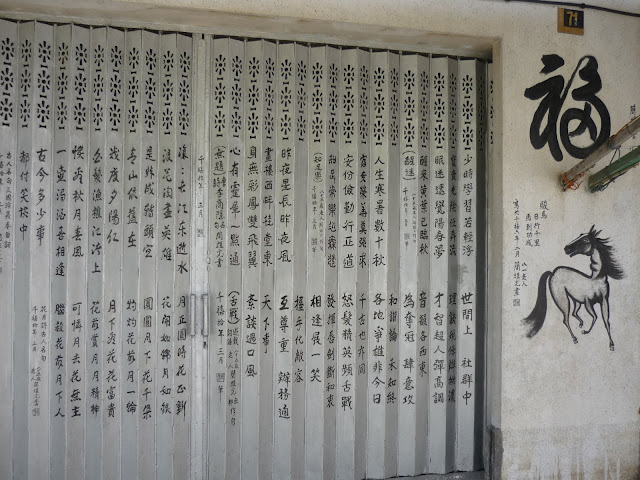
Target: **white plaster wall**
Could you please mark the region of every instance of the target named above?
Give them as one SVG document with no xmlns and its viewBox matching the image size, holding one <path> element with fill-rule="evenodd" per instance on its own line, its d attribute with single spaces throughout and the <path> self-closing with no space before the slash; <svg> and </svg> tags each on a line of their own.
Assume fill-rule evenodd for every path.
<svg viewBox="0 0 640 480">
<path fill-rule="evenodd" d="M 523 97 L 524 89 L 541 80 L 542 54 L 560 53 L 567 63 L 562 71 L 566 79 L 582 55 L 591 54 L 597 58 L 604 89 L 598 94 L 610 110 L 613 133 L 630 119 L 630 105 L 635 104 L 640 114 L 640 19 L 590 11 L 585 12 L 586 33 L 583 37 L 556 33 L 557 9 L 551 7 L 486 0 L 332 0 L 328 1 L 274 0 L 144 0 L 119 4 L 108 0 L 0 1 L 0 9 L 23 18 L 65 19 L 86 16 L 90 21 L 126 25 L 143 22 L 183 29 L 229 32 L 322 41 L 345 39 L 355 44 L 382 45 L 415 45 L 418 50 L 430 42 L 443 51 L 488 54 L 493 46 L 496 73 L 497 154 L 490 166 L 490 281 L 489 422 L 503 431 L 502 479 L 538 478 L 637 479 L 640 459 L 640 304 L 637 288 L 640 283 L 638 240 L 640 232 L 640 171 L 631 171 L 602 193 L 589 194 L 584 187 L 575 192 L 562 193 L 557 185 L 560 174 L 578 162 L 569 157 L 557 164 L 546 149 L 535 151 L 528 140 L 529 125 L 537 104 Z M 612 242 L 627 276 L 622 280 L 611 280 L 611 321 L 616 350 L 611 353 L 601 320 L 589 336 L 581 335 L 574 321 L 572 326 L 580 342 L 574 346 L 550 297 L 546 324 L 535 338 L 526 339 L 521 321 L 534 305 L 539 275 L 563 264 L 589 273 L 588 258 L 565 256 L 563 246 L 595 223 Z M 521 235 L 525 229 L 524 212 L 537 210 L 542 199 L 549 204 L 548 219 L 541 225 L 541 248 L 523 248 L 521 260 L 528 263 L 529 285 L 520 292 L 521 307 L 513 306 L 514 241 L 513 236 L 513 201 L 518 198 L 521 211 Z M 640 10 L 637 0 L 599 2 L 610 6 Z"/>
<path fill-rule="evenodd" d="M 613 134 L 630 119 L 630 106 L 639 102 L 640 48 L 639 42 L 640 20 L 590 12 L 585 15 L 586 33 L 583 38 L 555 33 L 555 9 L 548 12 L 521 33 L 503 36 L 503 180 L 504 236 L 502 266 L 503 277 L 502 362 L 502 426 L 504 446 L 503 471 L 505 478 L 638 478 L 639 449 L 640 365 L 640 301 L 636 292 L 639 281 L 638 248 L 640 192 L 638 172 L 631 171 L 602 193 L 589 194 L 584 186 L 574 192 L 561 192 L 557 186 L 559 176 L 578 161 L 567 157 L 559 164 L 554 161 L 546 148 L 535 152 L 529 143 L 528 128 L 537 103 L 523 98 L 523 90 L 542 79 L 540 57 L 546 53 L 560 53 L 567 62 L 563 70 L 566 79 L 581 56 L 591 53 L 598 59 L 603 88 L 599 95 L 610 110 Z M 563 251 L 563 246 L 590 228 L 593 223 L 612 241 L 626 274 L 624 280 L 610 280 L 611 329 L 617 350 L 610 352 L 605 327 L 600 319 L 588 337 L 580 333 L 575 320 L 570 323 L 580 343 L 573 345 L 559 311 L 549 298 L 546 322 L 538 335 L 531 339 L 524 338 L 520 320 L 530 312 L 535 302 L 538 278 L 545 271 L 562 264 L 590 273 L 588 259 L 584 256 L 569 258 Z M 520 295 L 521 307 L 513 307 L 513 280 L 515 255 L 513 201 L 518 198 L 521 210 L 520 245 L 525 232 L 524 212 L 538 210 L 541 200 L 547 200 L 550 209 L 549 219 L 541 225 L 541 248 L 523 248 L 520 260 L 528 262 L 529 282 Z M 640 141 L 632 140 L 624 145 L 624 153 Z M 603 159 L 597 170 L 607 164 Z"/>
</svg>

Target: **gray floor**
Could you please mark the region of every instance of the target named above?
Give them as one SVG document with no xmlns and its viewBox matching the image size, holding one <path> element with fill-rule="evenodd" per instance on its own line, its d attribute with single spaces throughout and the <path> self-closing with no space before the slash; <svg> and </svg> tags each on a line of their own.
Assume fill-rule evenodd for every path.
<svg viewBox="0 0 640 480">
<path fill-rule="evenodd" d="M 485 471 L 480 471 L 478 472 L 469 472 L 453 473 L 442 475 L 424 475 L 408 477 L 392 477 L 395 478 L 405 480 L 484 480 L 485 476 Z"/>
<path fill-rule="evenodd" d="M 414 480 L 484 480 L 485 476 L 485 471 L 475 472 L 453 473 L 445 475 L 425 475 L 413 477 L 405 477 Z"/>
</svg>

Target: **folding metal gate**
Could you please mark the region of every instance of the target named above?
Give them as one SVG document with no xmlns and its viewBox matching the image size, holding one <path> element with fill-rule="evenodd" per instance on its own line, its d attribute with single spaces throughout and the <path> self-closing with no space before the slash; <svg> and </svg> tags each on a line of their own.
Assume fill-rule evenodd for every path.
<svg viewBox="0 0 640 480">
<path fill-rule="evenodd" d="M 1 21 L 0 26 L 0 256 L 0 317 L 5 334 L 0 340 L 0 478 L 255 478 L 376 478 L 478 468 L 481 445 L 483 374 L 482 291 L 477 284 L 484 255 L 482 199 L 486 128 L 486 66 L 479 61 L 380 51 L 120 29 Z"/>
</svg>

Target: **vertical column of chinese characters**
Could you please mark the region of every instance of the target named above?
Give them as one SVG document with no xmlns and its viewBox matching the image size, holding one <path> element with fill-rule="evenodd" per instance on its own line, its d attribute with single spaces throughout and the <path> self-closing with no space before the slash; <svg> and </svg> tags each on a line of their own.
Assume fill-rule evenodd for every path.
<svg viewBox="0 0 640 480">
<path fill-rule="evenodd" d="M 244 303 L 242 283 L 242 235 L 244 223 L 243 207 L 244 197 L 245 146 L 244 99 L 245 46 L 244 41 L 229 39 L 230 97 L 228 207 L 228 255 L 229 261 L 227 283 L 228 292 L 227 369 L 226 376 L 228 393 L 227 414 L 226 475 L 230 478 L 239 478 L 241 470 L 241 430 L 242 408 L 241 400 L 242 354 L 242 319 Z"/>
<path fill-rule="evenodd" d="M 13 280 L 14 244 L 14 200 L 17 127 L 17 70 L 18 58 L 16 46 L 18 39 L 17 23 L 1 20 L 0 25 L 0 81 L 3 86 L 0 96 L 0 158 L 0 318 L 5 319 L 3 323 L 4 334 L 0 340 L 0 362 L 6 366 L 0 374 L 0 384 L 4 386 L 0 391 L 0 405 L 11 405 L 13 400 L 12 353 L 14 326 L 14 285 Z M 6 435 L 6 443 L 0 454 L 0 477 L 9 478 L 12 474 L 12 435 Z M 55 372 L 52 365 L 51 388 L 51 419 L 56 411 L 56 388 L 53 383 Z M 12 415 L 5 415 L 0 420 L 0 430 L 6 433 L 11 431 Z M 56 351 L 52 349 L 51 356 L 55 355 Z M 57 427 L 63 422 L 57 421 Z"/>
<path fill-rule="evenodd" d="M 88 142 L 89 126 L 89 67 L 90 33 L 88 29 L 72 26 L 71 71 L 72 89 L 70 137 L 69 184 L 69 203 L 67 232 L 69 243 L 67 306 L 68 323 L 67 330 L 67 358 L 66 362 L 67 398 L 67 474 L 82 476 L 84 471 L 85 401 L 85 339 L 86 319 L 88 314 L 86 290 L 88 235 L 87 231 L 89 172 Z"/>
<path fill-rule="evenodd" d="M 242 375 L 243 381 L 242 398 L 243 412 L 242 429 L 242 478 L 258 478 L 259 433 L 261 408 L 259 400 L 259 378 L 261 374 L 259 361 L 260 325 L 260 243 L 261 235 L 260 208 L 262 184 L 261 177 L 262 127 L 262 107 L 263 103 L 262 90 L 262 41 L 251 41 L 246 43 L 246 70 L 244 84 L 245 155 L 243 216 L 245 225 L 242 232 L 243 260 L 243 302 Z"/>
<path fill-rule="evenodd" d="M 85 331 L 86 351 L 87 379 L 85 396 L 88 400 L 86 426 L 88 434 L 85 445 L 86 451 L 86 476 L 97 477 L 101 475 L 102 436 L 105 393 L 101 387 L 101 381 L 105 378 L 102 374 L 106 369 L 104 362 L 107 353 L 103 354 L 103 273 L 104 267 L 103 246 L 104 198 L 104 187 L 106 127 L 106 119 L 108 110 L 106 106 L 107 65 L 105 57 L 106 39 L 106 28 L 95 28 L 91 30 L 90 73 L 90 86 L 89 93 L 91 106 L 88 159 L 88 182 L 89 186 L 88 207 L 87 296 L 88 319 Z M 110 360 L 115 363 L 116 357 L 112 356 Z"/>
<path fill-rule="evenodd" d="M 448 138 L 448 154 L 444 160 L 449 163 L 448 182 L 445 187 L 448 191 L 449 198 L 447 203 L 448 221 L 446 225 L 448 241 L 447 255 L 448 259 L 448 276 L 446 304 L 446 350 L 447 354 L 446 369 L 446 398 L 447 432 L 446 453 L 448 465 L 453 465 L 455 460 L 456 442 L 454 441 L 456 428 L 456 378 L 457 320 L 458 271 L 457 264 L 458 256 L 457 245 L 459 245 L 459 227 L 457 219 L 459 190 L 458 185 L 459 170 L 458 141 L 458 65 L 455 60 L 450 58 L 448 68 Z"/>
<path fill-rule="evenodd" d="M 56 27 L 55 34 L 55 83 L 54 92 L 55 112 L 53 146 L 53 198 L 52 213 L 53 217 L 52 232 L 53 237 L 52 252 L 54 258 L 51 267 L 52 343 L 51 355 L 54 362 L 51 381 L 51 407 L 52 415 L 51 422 L 51 439 L 60 439 L 65 437 L 65 407 L 66 401 L 65 388 L 66 378 L 65 371 L 66 361 L 65 356 L 67 323 L 67 263 L 68 253 L 67 218 L 69 195 L 69 105 L 72 93 L 69 79 L 71 38 L 71 25 Z M 65 442 L 54 440 L 51 444 L 51 477 L 63 476 L 65 469 Z"/>
<path fill-rule="evenodd" d="M 51 379 L 51 467 L 50 474 L 51 478 L 63 477 L 65 469 L 65 442 L 61 441 L 65 436 L 65 364 L 65 335 L 68 326 L 66 314 L 68 242 L 66 217 L 68 209 L 69 193 L 68 189 L 69 157 L 69 104 L 71 99 L 70 66 L 71 26 L 56 26 L 54 51 L 55 59 L 55 74 L 54 98 L 55 110 L 53 140 L 52 205 L 52 251 L 53 259 L 51 267 L 51 319 L 53 327 L 51 341 L 52 374 Z"/>
<path fill-rule="evenodd" d="M 431 256 L 430 270 L 429 313 L 429 368 L 431 372 L 431 394 L 428 421 L 428 447 L 430 456 L 429 471 L 443 473 L 447 470 L 446 463 L 446 424 L 447 341 L 448 265 L 448 228 L 449 126 L 448 116 L 449 110 L 449 91 L 448 86 L 449 58 L 432 58 L 431 63 L 431 73 L 432 85 L 431 92 L 432 106 L 430 114 L 430 190 L 431 218 L 429 235 Z"/>
<path fill-rule="evenodd" d="M 388 201 L 386 207 L 388 212 L 387 231 L 387 236 L 389 248 L 385 262 L 387 266 L 388 306 L 388 328 L 386 357 L 387 361 L 387 378 L 385 446 L 385 476 L 392 476 L 397 474 L 398 438 L 398 407 L 399 349 L 398 336 L 400 307 L 399 274 L 400 217 L 400 172 L 397 166 L 401 163 L 400 146 L 400 74 L 399 55 L 395 53 L 389 53 L 389 115 L 388 119 L 389 135 L 388 180 Z"/>
<path fill-rule="evenodd" d="M 305 441 L 307 447 L 305 453 L 305 470 L 310 473 L 310 478 L 319 479 L 323 478 L 324 436 L 324 346 L 325 342 L 324 333 L 325 317 L 324 313 L 325 288 L 324 275 L 325 249 L 326 199 L 325 183 L 326 171 L 326 126 L 327 104 L 326 100 L 327 82 L 326 47 L 311 47 L 310 52 L 309 106 L 308 113 L 309 134 L 308 138 L 309 160 L 309 169 L 306 180 L 307 189 L 306 246 L 307 268 L 306 286 L 307 310 L 309 318 L 306 331 L 306 379 L 306 410 L 315 414 L 306 416 Z"/>
<path fill-rule="evenodd" d="M 122 276 L 122 330 L 121 334 L 122 354 L 120 359 L 122 428 L 121 461 L 123 478 L 135 477 L 137 472 L 138 431 L 136 422 L 139 408 L 139 385 L 138 370 L 140 355 L 140 320 L 139 275 L 141 240 L 140 232 L 141 212 L 140 200 L 141 196 L 141 103 L 142 73 L 141 62 L 142 36 L 140 31 L 127 31 L 125 39 L 125 102 L 126 122 L 124 134 L 124 149 L 122 155 L 124 161 L 123 174 L 124 189 L 122 255 L 123 266 L 127 268 L 128 274 Z"/>
<path fill-rule="evenodd" d="M 387 359 L 386 355 L 388 331 L 387 284 L 388 224 L 389 213 L 388 206 L 389 174 L 389 101 L 390 97 L 389 78 L 389 60 L 387 52 L 373 52 L 371 56 L 371 107 L 370 111 L 371 137 L 370 179 L 371 183 L 370 208 L 371 222 L 369 241 L 369 339 L 368 350 L 369 354 L 368 379 L 370 389 L 368 399 L 368 415 L 369 433 L 367 439 L 367 471 L 373 477 L 385 477 L 385 416 L 387 373 Z"/>
<path fill-rule="evenodd" d="M 336 461 L 337 476 L 354 476 L 355 412 L 354 398 L 355 392 L 355 341 L 357 336 L 356 325 L 357 244 L 357 217 L 358 145 L 356 127 L 358 123 L 358 112 L 356 108 L 356 100 L 358 96 L 357 71 L 357 49 L 343 49 L 341 57 L 341 68 L 339 74 L 339 127 L 340 149 L 338 160 L 338 194 L 339 204 L 337 217 L 338 227 L 338 320 L 337 351 L 338 402 L 336 425 L 337 456 Z"/>
<path fill-rule="evenodd" d="M 520 249 L 521 251 L 520 242 L 520 206 L 519 201 L 516 197 L 512 202 L 513 208 L 513 230 L 514 234 L 513 238 L 514 250 L 514 263 L 513 286 L 513 306 L 516 307 L 520 306 L 520 290 L 521 286 L 520 279 L 520 271 L 521 267 L 520 260 Z"/>
<path fill-rule="evenodd" d="M 262 174 L 262 197 L 260 214 L 261 228 L 260 308 L 258 316 L 260 323 L 260 396 L 261 400 L 259 441 L 260 445 L 259 456 L 259 470 L 261 477 L 270 478 L 272 469 L 274 402 L 274 316 L 274 268 L 275 206 L 274 199 L 276 142 L 277 134 L 275 127 L 276 112 L 275 93 L 277 82 L 276 68 L 277 62 L 277 47 L 275 43 L 263 41 L 263 66 L 262 99 L 263 103 L 261 164 Z"/>
<path fill-rule="evenodd" d="M 158 186 L 158 100 L 159 36 L 148 32 L 142 31 L 142 56 L 141 60 L 142 78 L 141 113 L 141 148 L 140 152 L 141 172 L 141 191 L 140 288 L 141 327 L 140 331 L 138 367 L 139 381 L 138 439 L 139 445 L 138 476 L 155 475 L 156 468 L 155 459 L 155 399 L 156 395 L 155 386 L 158 381 L 156 367 L 157 319 L 156 276 L 156 259 L 158 248 L 156 233 L 157 227 L 156 193 Z"/>
<path fill-rule="evenodd" d="M 295 139 L 294 119 L 295 113 L 294 95 L 295 91 L 295 44 L 279 44 L 278 49 L 278 77 L 277 92 L 278 118 L 277 125 L 278 133 L 276 157 L 276 169 L 275 294 L 274 302 L 275 314 L 275 333 L 274 337 L 276 350 L 274 371 L 275 377 L 275 391 L 274 458 L 273 473 L 274 477 L 285 479 L 291 477 L 292 428 L 291 417 L 293 330 L 293 226 L 294 217 L 293 212 L 295 153 L 294 143 Z"/>
<path fill-rule="evenodd" d="M 105 204 L 103 237 L 105 258 L 104 273 L 104 295 L 103 304 L 104 322 L 102 334 L 103 342 L 103 363 L 102 388 L 104 404 L 103 414 L 104 428 L 104 446 L 102 454 L 103 476 L 113 478 L 119 477 L 121 426 L 122 413 L 120 399 L 122 392 L 122 342 L 123 305 L 122 276 L 133 275 L 128 265 L 123 269 L 123 186 L 124 88 L 124 32 L 116 29 L 107 29 L 106 75 L 107 101 L 105 105 L 106 125 L 106 138 L 104 168 L 104 188 Z"/>
<path fill-rule="evenodd" d="M 209 368 L 210 375 L 209 394 L 210 411 L 209 418 L 211 432 L 215 432 L 209 439 L 210 467 L 215 478 L 223 478 L 225 474 L 226 428 L 227 397 L 226 380 L 227 358 L 227 333 L 232 327 L 227 318 L 227 301 L 228 297 L 227 278 L 229 265 L 228 224 L 229 191 L 228 187 L 233 181 L 229 167 L 229 126 L 230 68 L 228 55 L 229 51 L 229 38 L 213 38 L 211 73 L 212 77 L 211 134 L 211 189 L 209 197 L 209 209 L 212 214 L 210 225 L 210 246 L 212 253 L 213 273 L 211 287 L 213 305 L 215 305 L 215 314 L 211 317 L 216 326 L 211 332 L 209 355 L 210 355 Z"/>
<path fill-rule="evenodd" d="M 175 284 L 174 294 L 173 335 L 174 363 L 173 396 L 174 478 L 188 476 L 191 469 L 190 462 L 190 443 L 191 391 L 190 378 L 188 374 L 191 370 L 192 360 L 190 353 L 188 330 L 188 298 L 190 290 L 191 250 L 190 236 L 192 203 L 191 188 L 192 132 L 193 91 L 192 84 L 192 37 L 188 35 L 178 35 L 176 42 L 176 57 L 177 67 L 176 76 L 177 94 L 175 107 L 177 112 L 176 122 L 175 183 L 174 195 L 176 204 L 175 219 L 175 228 L 173 236 L 175 259 L 173 263 Z"/>
<path fill-rule="evenodd" d="M 457 373 L 456 412 L 456 468 L 462 470 L 471 470 L 474 466 L 475 381 L 476 335 L 475 303 L 476 293 L 476 220 L 476 185 L 479 130 L 478 125 L 478 114 L 480 93 L 479 84 L 479 63 L 474 60 L 463 60 L 459 62 L 458 174 L 457 189 L 459 198 L 457 215 L 459 231 L 457 249 L 459 270 L 466 273 L 458 278 L 457 319 L 457 342 L 456 369 Z"/>
<path fill-rule="evenodd" d="M 35 40 L 33 46 L 34 61 L 32 77 L 34 91 L 31 113 L 32 117 L 31 168 L 29 178 L 31 185 L 31 216 L 32 226 L 30 236 L 31 257 L 29 302 L 30 314 L 30 379 L 31 383 L 29 404 L 31 417 L 29 424 L 30 432 L 45 432 L 49 429 L 50 409 L 49 382 L 51 365 L 49 360 L 50 334 L 50 291 L 51 283 L 49 274 L 51 261 L 51 199 L 53 91 L 52 84 L 54 69 L 53 45 L 54 41 L 52 25 L 37 24 L 35 30 Z M 30 465 L 30 475 L 41 476 L 48 476 L 50 439 L 47 435 L 38 435 L 30 434 L 29 439 Z"/>
<path fill-rule="evenodd" d="M 355 395 L 354 399 L 356 412 L 355 425 L 355 476 L 363 479 L 366 475 L 366 456 L 367 434 L 368 388 L 367 365 L 368 357 L 369 291 L 369 264 L 370 198 L 370 175 L 369 171 L 370 157 L 369 112 L 370 97 L 369 52 L 364 50 L 358 50 L 357 57 L 358 69 L 357 73 L 358 93 L 356 100 L 358 112 L 358 122 L 354 126 L 356 130 L 358 151 L 356 156 L 357 168 L 356 218 L 357 240 L 357 260 L 356 313 L 357 325 L 354 332 L 356 336 L 354 357 L 355 361 L 356 375 Z"/>
<path fill-rule="evenodd" d="M 31 177 L 32 109 L 34 91 L 33 84 L 33 70 L 34 58 L 33 45 L 35 33 L 33 23 L 21 23 L 19 27 L 18 56 L 18 84 L 17 155 L 15 167 L 16 173 L 15 228 L 14 293 L 14 313 L 15 321 L 13 357 L 13 400 L 16 407 L 13 417 L 13 449 L 25 453 L 18 459 L 14 459 L 14 475 L 28 475 L 28 424 L 30 415 L 29 392 L 31 382 L 30 361 L 30 313 L 29 308 L 31 209 L 32 200 L 30 179 Z"/>
<path fill-rule="evenodd" d="M 339 252 L 338 241 L 338 184 L 339 166 L 337 161 L 339 154 L 338 87 L 340 64 L 340 49 L 327 46 L 327 95 L 326 142 L 326 201 L 327 205 L 325 239 L 326 257 L 325 274 L 325 356 L 325 369 L 324 373 L 325 385 L 324 438 L 324 463 L 323 468 L 325 475 L 331 478 L 336 475 L 336 417 L 337 373 L 337 344 L 338 270 L 338 256 Z"/>
<path fill-rule="evenodd" d="M 418 182 L 419 168 L 417 131 L 419 119 L 418 103 L 419 99 L 418 68 L 418 55 L 403 55 L 400 60 L 401 74 L 401 161 L 398 167 L 400 174 L 400 298 L 399 339 L 400 345 L 398 363 L 399 372 L 398 421 L 398 474 L 403 475 L 411 475 L 415 473 L 416 457 L 416 393 L 417 353 L 416 349 L 417 309 L 418 294 L 417 287 L 417 258 Z"/>
<path fill-rule="evenodd" d="M 295 107 L 294 115 L 295 121 L 295 174 L 292 192 L 294 222 L 296 226 L 291 241 L 293 257 L 293 279 L 292 348 L 293 361 L 292 380 L 292 478 L 302 478 L 305 474 L 305 403 L 306 381 L 305 368 L 307 356 L 305 336 L 307 327 L 306 285 L 307 255 L 306 208 L 307 194 L 306 185 L 308 169 L 307 114 L 309 75 L 309 48 L 296 43 L 295 50 L 295 72 L 296 84 L 294 89 Z"/>
<path fill-rule="evenodd" d="M 426 473 L 428 461 L 427 443 L 428 421 L 428 408 L 430 401 L 429 331 L 429 282 L 430 278 L 429 233 L 430 216 L 429 189 L 429 171 L 430 167 L 429 156 L 429 127 L 430 123 L 429 108 L 430 93 L 429 86 L 429 57 L 419 56 L 417 77 L 419 101 L 415 100 L 419 117 L 417 127 L 419 131 L 417 156 L 419 160 L 418 173 L 418 251 L 417 262 L 417 289 L 416 310 L 417 318 L 416 335 L 417 339 L 416 378 L 416 471 Z"/>
<path fill-rule="evenodd" d="M 176 34 L 161 35 L 160 44 L 159 82 L 160 86 L 159 109 L 159 142 L 158 191 L 156 209 L 158 216 L 158 242 L 157 271 L 158 279 L 157 288 L 158 310 L 158 342 L 156 351 L 158 368 L 156 391 L 156 410 L 158 414 L 156 431 L 157 445 L 157 469 L 170 475 L 173 470 L 174 439 L 172 435 L 174 390 L 174 366 L 175 352 L 174 323 L 176 319 L 174 309 L 175 279 L 175 262 L 176 202 L 176 130 L 177 110 L 176 106 L 177 76 Z"/>
</svg>

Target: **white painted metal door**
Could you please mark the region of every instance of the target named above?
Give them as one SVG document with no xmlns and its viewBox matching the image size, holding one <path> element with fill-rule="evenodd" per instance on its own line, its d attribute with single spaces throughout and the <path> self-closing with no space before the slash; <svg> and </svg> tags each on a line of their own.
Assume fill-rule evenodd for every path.
<svg viewBox="0 0 640 480">
<path fill-rule="evenodd" d="M 483 377 L 483 323 L 476 268 L 483 255 L 482 197 L 486 126 L 486 67 L 481 62 L 386 51 L 96 27 L 0 21 L 0 318 L 5 334 L 0 341 L 0 478 L 361 479 L 473 470 L 480 465 Z"/>
<path fill-rule="evenodd" d="M 483 253 L 483 227 L 478 225 L 485 152 L 485 66 L 477 61 L 388 52 L 203 36 L 198 42 L 204 82 L 210 93 L 201 107 L 210 136 L 202 139 L 203 173 L 209 180 L 202 204 L 203 231 L 208 232 L 206 262 L 202 262 L 209 305 L 207 400 L 207 471 L 210 478 L 385 478 L 398 475 L 471 470 L 479 466 L 482 413 L 482 327 L 477 306 L 476 266 Z"/>
</svg>

